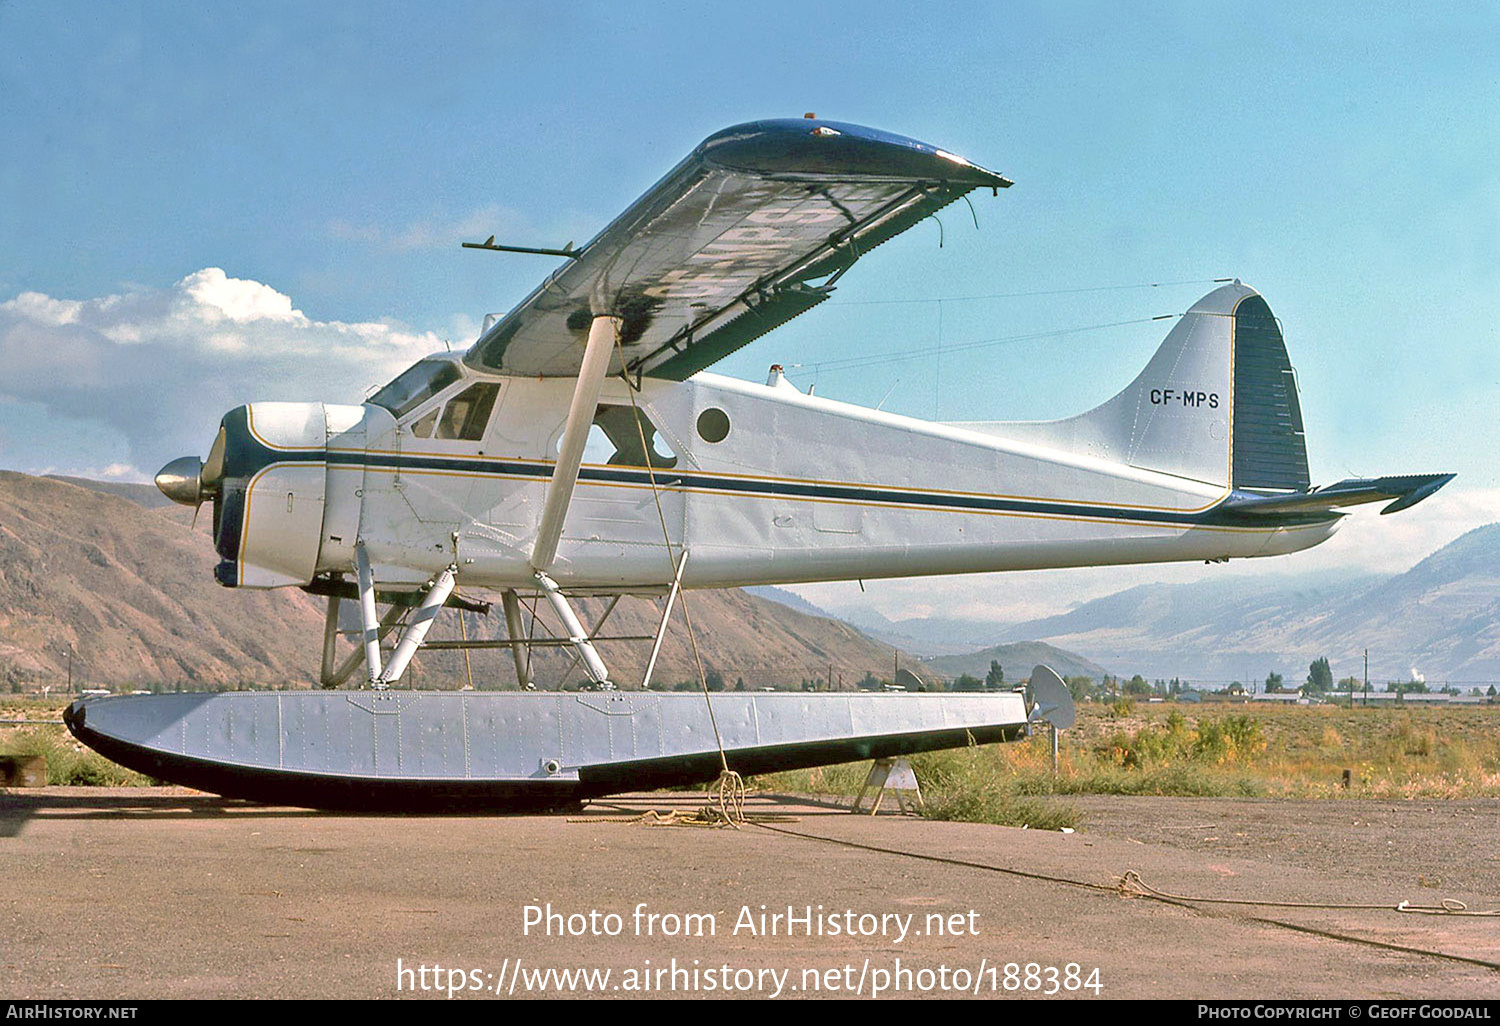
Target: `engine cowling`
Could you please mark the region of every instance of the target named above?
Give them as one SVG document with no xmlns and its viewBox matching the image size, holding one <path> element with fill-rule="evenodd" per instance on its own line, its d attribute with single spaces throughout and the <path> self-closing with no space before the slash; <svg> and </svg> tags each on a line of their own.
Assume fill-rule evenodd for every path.
<svg viewBox="0 0 1500 1026">
<path fill-rule="evenodd" d="M 206 462 L 189 456 L 170 461 L 156 476 L 156 485 L 169 499 L 198 509 L 206 500 L 213 503 L 213 536 L 219 558 L 214 577 L 228 587 L 268 588 L 309 585 L 317 573 L 349 571 L 361 515 L 365 407 L 322 403 L 260 402 L 231 409 L 224 417 Z"/>
<path fill-rule="evenodd" d="M 327 456 L 326 420 L 323 403 L 260 402 L 236 408 L 224 416 L 221 427 L 224 440 L 223 467 L 215 508 L 215 543 L 220 559 L 214 575 L 221 584 L 233 587 L 269 588 L 310 583 L 317 569 L 323 521 Z"/>
</svg>

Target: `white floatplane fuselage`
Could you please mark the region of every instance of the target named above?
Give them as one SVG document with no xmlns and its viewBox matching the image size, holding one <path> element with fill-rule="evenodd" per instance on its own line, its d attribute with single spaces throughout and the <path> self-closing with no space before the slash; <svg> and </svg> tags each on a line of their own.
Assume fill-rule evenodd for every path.
<svg viewBox="0 0 1500 1026">
<path fill-rule="evenodd" d="M 776 372 L 767 386 L 702 372 L 682 382 L 609 378 L 600 392 L 594 451 L 586 454 L 550 574 L 566 590 L 652 589 L 670 584 L 674 569 L 665 541 L 692 554 L 681 583 L 692 588 L 1276 555 L 1314 546 L 1334 533 L 1339 515 L 1246 518 L 1222 509 L 1234 490 L 1234 307 L 1253 291 L 1238 284 L 1217 290 L 1183 318 L 1141 377 L 1115 399 L 1080 418 L 1048 423 L 934 423 L 805 394 Z M 570 379 L 503 377 L 472 369 L 454 354 L 418 363 L 409 380 L 446 382 L 431 395 L 382 405 L 255 403 L 226 417 L 231 479 L 243 482 L 237 523 L 220 522 L 221 582 L 246 587 L 306 586 L 318 575 L 354 573 L 356 539 L 362 539 L 382 587 L 419 587 L 451 564 L 468 588 L 532 588 L 535 583 L 530 559 L 573 385 Z M 460 423 L 478 401 L 490 408 L 481 429 Z M 233 472 L 241 460 L 261 463 L 249 474 Z M 642 457 L 642 434 L 653 454 Z"/>
</svg>

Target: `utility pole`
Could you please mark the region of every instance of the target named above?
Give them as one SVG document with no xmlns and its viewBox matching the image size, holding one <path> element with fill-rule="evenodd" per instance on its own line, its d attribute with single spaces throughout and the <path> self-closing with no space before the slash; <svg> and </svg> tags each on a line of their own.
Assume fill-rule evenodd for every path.
<svg viewBox="0 0 1500 1026">
<path fill-rule="evenodd" d="M 1369 681 L 1368 666 L 1368 648 L 1364 649 L 1364 706 L 1368 708 Z"/>
</svg>

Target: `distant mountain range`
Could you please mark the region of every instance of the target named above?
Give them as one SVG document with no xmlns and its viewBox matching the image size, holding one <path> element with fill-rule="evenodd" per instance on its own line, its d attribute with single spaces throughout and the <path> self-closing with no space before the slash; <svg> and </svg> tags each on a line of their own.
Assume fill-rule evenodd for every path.
<svg viewBox="0 0 1500 1026">
<path fill-rule="evenodd" d="M 1290 682 L 1301 682 L 1314 658 L 1329 657 L 1336 678 L 1363 675 L 1363 651 L 1369 650 L 1371 680 L 1376 686 L 1417 675 L 1432 684 L 1452 683 L 1463 688 L 1500 681 L 1500 522 L 1470 531 L 1400 575 L 1342 572 L 1256 578 L 1239 577 L 1186 584 L 1146 583 L 1091 601 L 1062 614 L 1020 622 L 946 618 L 887 620 L 869 609 L 844 615 L 872 636 L 924 656 L 932 667 L 971 666 L 939 656 L 1007 642 L 1040 641 L 1063 647 L 1121 675 L 1140 673 L 1150 679 L 1180 677 L 1202 682 L 1263 681 L 1268 673 L 1279 672 Z"/>
<path fill-rule="evenodd" d="M 993 645 L 1004 624 L 994 620 L 945 617 L 907 618 L 892 621 L 870 606 L 842 611 L 842 618 L 874 637 L 924 658 L 948 655 L 961 655 Z"/>
<path fill-rule="evenodd" d="M 1469 531 L 1402 574 L 1313 578 L 1294 583 L 1241 580 L 1182 585 L 1142 585 L 1086 604 L 1059 616 L 1009 625 L 998 632 L 998 640 L 1041 638 L 1083 652 L 1123 673 L 1139 672 L 1148 677 L 1183 676 L 1209 680 L 1261 680 L 1272 670 L 1300 683 L 1311 661 L 1326 655 L 1337 678 L 1363 675 L 1363 653 L 1368 648 L 1372 684 L 1421 677 L 1432 683 L 1450 682 L 1464 687 L 1500 681 L 1500 523 Z"/>
</svg>

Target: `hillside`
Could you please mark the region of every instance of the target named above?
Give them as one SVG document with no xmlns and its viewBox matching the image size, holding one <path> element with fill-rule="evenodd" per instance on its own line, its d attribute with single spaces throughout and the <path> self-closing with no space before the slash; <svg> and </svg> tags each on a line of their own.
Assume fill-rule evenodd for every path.
<svg viewBox="0 0 1500 1026">
<path fill-rule="evenodd" d="M 71 649 L 74 682 L 128 687 L 305 686 L 315 680 L 325 603 L 295 589 L 261 592 L 223 589 L 211 579 L 214 562 L 206 511 L 194 530 L 190 509 L 156 503 L 148 486 L 122 486 L 0 472 L 0 683 L 65 683 Z M 723 675 L 731 688 L 742 677 L 748 686 L 826 678 L 831 667 L 848 688 L 867 671 L 889 674 L 894 651 L 841 622 L 806 614 L 738 591 L 690 592 L 689 603 L 706 667 Z M 658 664 L 656 680 L 669 684 L 697 678 L 679 607 Z M 651 634 L 661 614 L 649 599 L 623 599 L 602 633 L 609 635 Z M 460 686 L 465 676 L 460 653 L 429 653 L 415 663 L 415 680 L 425 687 Z M 650 648 L 645 641 L 605 645 L 604 653 L 617 680 L 630 684 L 639 680 Z M 513 685 L 513 662 L 507 650 L 482 650 L 471 654 L 476 685 Z M 572 662 L 571 651 L 538 653 L 537 676 L 541 685 L 555 684 Z M 490 618 L 468 617 L 471 638 L 504 635 L 498 605 Z M 433 640 L 459 638 L 458 619 L 445 613 L 432 633 Z M 603 611 L 603 599 L 581 603 L 587 622 Z"/>
<path fill-rule="evenodd" d="M 1452 682 L 1465 687 L 1500 680 L 1500 523 L 1468 532 L 1401 575 L 1387 576 L 1353 574 L 1216 581 L 1182 585 L 1145 584 L 1084 604 L 1066 614 L 1007 626 L 1001 638 L 1039 638 L 1084 653 L 1125 673 L 1140 672 L 1150 677 L 1180 675 L 1209 680 L 1255 680 L 1274 670 L 1300 681 L 1313 658 L 1328 656 L 1336 677 L 1362 674 L 1363 652 L 1369 650 L 1372 681 L 1407 679 L 1413 670 L 1433 683 Z"/>
<path fill-rule="evenodd" d="M 984 680 L 992 661 L 1000 663 L 1008 682 L 1023 681 L 1028 677 L 1032 668 L 1039 664 L 1048 665 L 1064 677 L 1075 676 L 1102 677 L 1109 671 L 1084 657 L 1042 642 L 1017 642 L 995 646 L 963 655 L 944 656 L 927 660 L 927 664 L 945 677 L 955 677 L 965 673 Z"/>
</svg>

